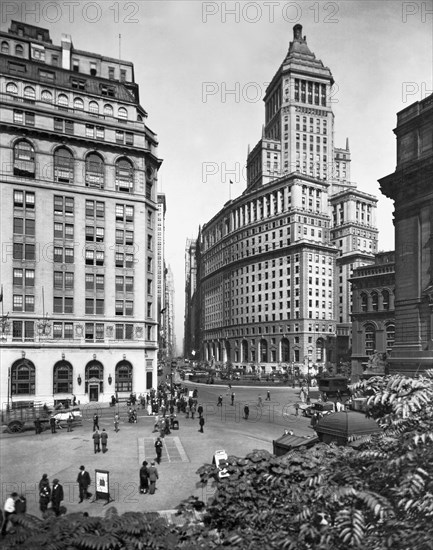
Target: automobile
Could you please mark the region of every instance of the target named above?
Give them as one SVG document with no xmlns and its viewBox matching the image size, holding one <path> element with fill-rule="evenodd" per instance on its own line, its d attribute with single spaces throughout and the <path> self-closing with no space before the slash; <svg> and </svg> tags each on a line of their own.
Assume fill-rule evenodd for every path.
<svg viewBox="0 0 433 550">
<path fill-rule="evenodd" d="M 315 413 L 319 413 L 320 417 L 335 411 L 333 402 L 316 402 L 302 410 L 303 415 L 307 417 L 312 417 Z"/>
<path fill-rule="evenodd" d="M 228 472 L 226 467 L 228 456 L 225 450 L 219 450 L 215 451 L 212 463 L 215 464 L 218 469 L 218 478 L 221 479 L 228 477 L 229 477 L 230 474 Z"/>
</svg>

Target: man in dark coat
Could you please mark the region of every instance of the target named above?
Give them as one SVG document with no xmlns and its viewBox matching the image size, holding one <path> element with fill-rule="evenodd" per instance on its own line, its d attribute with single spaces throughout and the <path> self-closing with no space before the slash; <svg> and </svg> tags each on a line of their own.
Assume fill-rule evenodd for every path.
<svg viewBox="0 0 433 550">
<path fill-rule="evenodd" d="M 56 433 L 56 420 L 54 416 L 52 416 L 51 415 L 50 420 L 51 433 Z"/>
<path fill-rule="evenodd" d="M 104 428 L 100 435 L 101 442 L 102 446 L 102 452 L 105 453 L 106 453 L 107 449 L 107 445 L 108 435 Z"/>
<path fill-rule="evenodd" d="M 35 434 L 37 435 L 41 433 L 42 433 L 42 427 L 41 422 L 39 417 L 37 417 L 34 421 L 35 430 Z"/>
<path fill-rule="evenodd" d="M 203 428 L 203 427 L 205 423 L 204 417 L 202 415 L 199 420 L 200 429 L 198 430 L 202 433 L 204 433 Z"/>
<path fill-rule="evenodd" d="M 93 417 L 93 431 L 99 430 L 99 417 L 97 413 L 95 413 Z"/>
<path fill-rule="evenodd" d="M 64 498 L 63 487 L 59 484 L 59 480 L 54 478 L 53 483 L 52 493 L 51 496 L 52 508 L 56 515 L 57 516 L 61 515 L 60 514 L 60 508 L 61 502 Z"/>
<path fill-rule="evenodd" d="M 80 498 L 79 502 L 82 503 L 85 497 L 86 499 L 90 497 L 90 493 L 88 492 L 88 488 L 91 483 L 90 475 L 85 469 L 84 465 L 80 466 L 80 471 L 77 478 L 77 482 L 79 486 L 79 494 Z"/>
<path fill-rule="evenodd" d="M 203 414 L 203 408 L 202 404 L 199 404 L 198 409 L 197 407 L 197 412 L 199 416 L 200 419 Z"/>
<path fill-rule="evenodd" d="M 143 461 L 142 466 L 140 469 L 139 475 L 140 481 L 140 493 L 145 495 L 148 491 L 149 487 L 149 475 L 148 466 L 147 468 L 148 463 L 147 461 Z"/>
<path fill-rule="evenodd" d="M 51 498 L 51 490 L 50 485 L 47 474 L 43 474 L 42 478 L 39 483 L 39 498 L 40 510 L 43 515 L 46 511 Z"/>
<path fill-rule="evenodd" d="M 161 461 L 162 449 L 163 444 L 159 436 L 155 442 L 156 457 L 156 461 L 159 465 Z"/>
<path fill-rule="evenodd" d="M 245 404 L 244 409 L 244 416 L 245 420 L 248 420 L 249 414 L 249 408 L 248 404 Z"/>
<path fill-rule="evenodd" d="M 155 462 L 151 461 L 151 465 L 148 469 L 149 477 L 149 491 L 150 495 L 155 493 L 156 485 L 156 480 L 160 478 L 159 477 L 157 469 L 156 470 Z"/>
<path fill-rule="evenodd" d="M 100 442 L 101 436 L 98 430 L 96 429 L 92 437 L 94 442 L 94 453 L 100 452 Z"/>
</svg>

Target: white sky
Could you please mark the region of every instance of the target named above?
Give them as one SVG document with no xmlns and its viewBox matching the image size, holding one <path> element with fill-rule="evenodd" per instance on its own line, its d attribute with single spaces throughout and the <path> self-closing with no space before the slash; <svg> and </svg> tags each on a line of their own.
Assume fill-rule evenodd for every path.
<svg viewBox="0 0 433 550">
<path fill-rule="evenodd" d="M 136 80 L 140 87 L 141 103 L 150 115 L 147 122 L 160 140 L 159 157 L 165 159 L 159 174 L 159 190 L 166 194 L 167 204 L 166 229 L 166 259 L 173 271 L 175 280 L 176 328 L 178 351 L 182 350 L 184 306 L 184 259 L 186 239 L 196 237 L 198 228 L 216 214 L 229 198 L 229 179 L 235 181 L 230 190 L 233 199 L 245 190 L 244 170 L 248 144 L 253 147 L 260 138 L 264 115 L 263 98 L 267 82 L 271 80 L 286 55 L 293 33 L 294 24 L 301 23 L 311 51 L 330 68 L 336 82 L 334 101 L 336 146 L 344 146 L 348 136 L 352 155 L 352 177 L 359 189 L 378 196 L 379 250 L 394 249 L 393 203 L 381 195 L 377 180 L 394 171 L 396 162 L 394 127 L 397 112 L 431 93 L 433 60 L 431 2 L 381 0 L 251 2 L 245 1 L 210 2 L 174 0 L 97 1 L 5 0 L 0 5 L 1 29 L 7 30 L 11 18 L 48 28 L 54 43 L 59 45 L 61 33 L 71 34 L 75 48 L 118 58 L 121 33 L 121 57 L 134 63 Z"/>
</svg>

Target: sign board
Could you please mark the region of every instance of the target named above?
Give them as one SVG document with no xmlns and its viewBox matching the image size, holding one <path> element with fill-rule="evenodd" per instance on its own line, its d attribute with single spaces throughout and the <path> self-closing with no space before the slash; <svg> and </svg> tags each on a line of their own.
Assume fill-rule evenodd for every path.
<svg viewBox="0 0 433 550">
<path fill-rule="evenodd" d="M 109 488 L 109 471 L 95 469 L 95 496 L 93 502 L 99 499 L 106 500 L 106 504 L 115 500 L 111 498 Z"/>
</svg>

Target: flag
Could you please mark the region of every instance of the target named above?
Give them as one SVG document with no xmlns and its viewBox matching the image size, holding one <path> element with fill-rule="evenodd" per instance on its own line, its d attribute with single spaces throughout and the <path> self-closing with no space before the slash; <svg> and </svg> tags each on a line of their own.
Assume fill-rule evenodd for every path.
<svg viewBox="0 0 433 550">
<path fill-rule="evenodd" d="M 1 285 L 0 298 L 0 302 L 4 301 L 3 300 L 3 285 Z"/>
<path fill-rule="evenodd" d="M 228 183 L 233 184 L 233 181 L 231 180 L 228 181 L 230 182 Z"/>
</svg>

